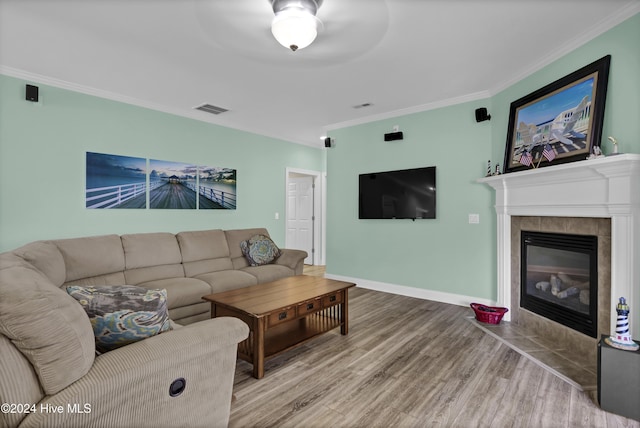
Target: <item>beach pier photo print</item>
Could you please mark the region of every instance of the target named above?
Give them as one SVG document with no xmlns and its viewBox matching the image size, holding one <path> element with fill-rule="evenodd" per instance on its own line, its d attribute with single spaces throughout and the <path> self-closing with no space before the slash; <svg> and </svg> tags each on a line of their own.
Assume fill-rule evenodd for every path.
<svg viewBox="0 0 640 428">
<path fill-rule="evenodd" d="M 202 166 L 198 167 L 198 179 L 199 209 L 236 209 L 236 169 Z"/>
<path fill-rule="evenodd" d="M 188 183 L 196 181 L 197 173 L 197 167 L 191 164 L 177 162 L 157 160 L 149 160 L 149 204 L 151 209 L 196 209 L 196 192 Z"/>
<path fill-rule="evenodd" d="M 146 209 L 147 178 L 146 173 L 146 159 L 142 158 L 87 152 L 86 159 L 85 206 L 89 209 Z"/>
<path fill-rule="evenodd" d="M 203 166 L 179 162 L 149 159 L 147 169 L 147 159 L 143 158 L 101 153 L 86 152 L 86 173 L 85 206 L 89 209 L 117 209 L 121 208 L 146 209 L 148 204 L 149 209 L 202 209 L 206 210 L 225 209 L 235 210 L 237 206 L 236 181 L 236 170 L 231 168 Z"/>
</svg>

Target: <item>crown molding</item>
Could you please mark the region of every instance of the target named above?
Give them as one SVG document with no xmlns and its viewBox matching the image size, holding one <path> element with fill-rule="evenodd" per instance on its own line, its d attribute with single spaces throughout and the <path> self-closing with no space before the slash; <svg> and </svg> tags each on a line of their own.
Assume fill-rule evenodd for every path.
<svg viewBox="0 0 640 428">
<path fill-rule="evenodd" d="M 406 108 L 360 118 L 328 125 L 324 126 L 326 131 L 334 130 L 391 118 L 437 109 L 477 100 L 489 98 L 490 94 L 487 90 L 465 95 Z"/>
<path fill-rule="evenodd" d="M 180 113 L 176 109 L 121 94 L 103 90 L 70 82 L 63 80 L 18 69 L 11 67 L 0 65 L 0 74 L 36 83 L 42 84 L 67 90 L 110 100 L 147 108 L 175 115 L 185 116 L 184 112 Z"/>
<path fill-rule="evenodd" d="M 640 2 L 634 1 L 629 3 L 626 7 L 619 10 L 618 13 L 609 17 L 590 29 L 579 37 L 569 40 L 556 49 L 551 51 L 536 64 L 515 75 L 511 79 L 489 89 L 490 97 L 497 94 L 529 76 L 580 47 L 640 12 Z"/>
<path fill-rule="evenodd" d="M 320 143 L 295 141 L 284 138 L 280 135 L 274 135 L 271 133 L 248 127 L 238 127 L 226 125 L 216 121 L 216 117 L 208 113 L 204 113 L 197 110 L 190 110 L 171 107 L 112 92 L 78 84 L 42 75 L 11 67 L 0 65 L 0 74 L 34 83 L 41 84 L 114 101 L 148 109 L 203 122 L 227 128 L 250 133 L 291 143 L 309 146 L 309 147 L 320 148 Z"/>
<path fill-rule="evenodd" d="M 529 76 L 619 24 L 640 12 L 640 1 L 634 0 L 616 14 L 604 20 L 579 37 L 570 40 L 556 49 L 550 52 L 535 65 L 526 69 L 498 85 L 488 89 L 469 94 L 392 111 L 363 117 L 351 120 L 325 125 L 324 132 L 382 120 L 441 108 L 478 100 L 489 98 L 504 90 Z M 143 100 L 125 95 L 78 84 L 6 66 L 0 64 L 0 74 L 93 96 L 149 109 L 216 125 L 252 133 L 284 141 L 315 147 L 319 147 L 319 143 L 292 141 L 281 136 L 248 127 L 238 127 L 225 125 L 209 115 L 198 111 L 172 107 Z"/>
<path fill-rule="evenodd" d="M 325 126 L 325 131 L 329 131 L 415 113 L 441 108 L 472 101 L 489 98 L 517 83 L 583 45 L 616 26 L 640 12 L 640 2 L 632 1 L 626 7 L 621 9 L 618 13 L 604 20 L 579 37 L 568 41 L 557 49 L 550 52 L 535 65 L 524 70 L 508 80 L 489 89 L 470 94 L 431 103 L 380 114 L 332 124 Z"/>
</svg>

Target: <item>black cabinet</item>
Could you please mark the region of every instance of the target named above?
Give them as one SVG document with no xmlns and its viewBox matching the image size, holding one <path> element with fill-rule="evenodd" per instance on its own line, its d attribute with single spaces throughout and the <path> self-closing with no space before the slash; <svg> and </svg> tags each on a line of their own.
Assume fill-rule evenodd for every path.
<svg viewBox="0 0 640 428">
<path fill-rule="evenodd" d="M 600 406 L 603 410 L 636 420 L 640 420 L 640 350 L 634 351 L 621 350 L 610 346 L 605 343 L 604 338 L 609 336 L 602 336 L 598 346 L 598 399 Z"/>
</svg>

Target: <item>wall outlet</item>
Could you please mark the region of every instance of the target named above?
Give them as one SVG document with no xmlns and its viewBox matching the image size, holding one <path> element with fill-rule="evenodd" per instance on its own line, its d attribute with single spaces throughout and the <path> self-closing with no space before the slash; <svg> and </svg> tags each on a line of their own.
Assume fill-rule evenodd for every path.
<svg viewBox="0 0 640 428">
<path fill-rule="evenodd" d="M 274 220 L 279 220 L 279 212 L 276 212 L 274 218 L 276 219 Z"/>
<path fill-rule="evenodd" d="M 480 222 L 479 214 L 469 214 L 468 217 L 468 223 L 471 224 L 479 224 Z"/>
</svg>

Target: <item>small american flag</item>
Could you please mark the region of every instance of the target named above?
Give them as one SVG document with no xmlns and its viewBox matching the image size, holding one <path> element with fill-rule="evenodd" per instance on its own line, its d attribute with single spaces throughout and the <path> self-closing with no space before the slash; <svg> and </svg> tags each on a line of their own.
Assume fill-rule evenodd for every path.
<svg viewBox="0 0 640 428">
<path fill-rule="evenodd" d="M 525 150 L 522 154 L 519 161 L 522 165 L 529 166 L 532 164 L 532 160 L 533 160 L 531 153 Z"/>
<path fill-rule="evenodd" d="M 542 154 L 550 163 L 554 158 L 555 160 L 556 155 L 555 153 L 549 144 L 547 143 L 544 147 L 542 153 Z"/>
</svg>

